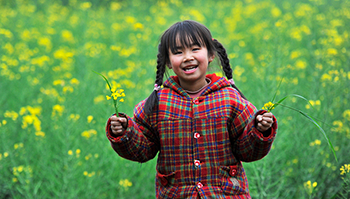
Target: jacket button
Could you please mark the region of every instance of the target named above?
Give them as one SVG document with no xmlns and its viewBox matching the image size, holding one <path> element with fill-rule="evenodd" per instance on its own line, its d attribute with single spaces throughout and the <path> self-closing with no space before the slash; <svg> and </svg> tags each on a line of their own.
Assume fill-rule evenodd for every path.
<svg viewBox="0 0 350 199">
<path fill-rule="evenodd" d="M 200 166 L 200 161 L 199 160 L 195 160 L 194 163 L 195 166 L 198 167 Z"/>
<path fill-rule="evenodd" d="M 231 176 L 235 176 L 237 173 L 237 169 L 231 169 L 230 174 Z"/>
<path fill-rule="evenodd" d="M 197 98 L 193 100 L 194 104 L 198 105 L 199 104 L 199 100 Z"/>
<path fill-rule="evenodd" d="M 203 185 L 200 181 L 199 183 L 198 181 L 197 186 L 199 189 L 203 188 Z"/>
<path fill-rule="evenodd" d="M 199 133 L 195 132 L 194 135 L 195 140 L 196 139 L 200 138 L 201 135 Z"/>
</svg>

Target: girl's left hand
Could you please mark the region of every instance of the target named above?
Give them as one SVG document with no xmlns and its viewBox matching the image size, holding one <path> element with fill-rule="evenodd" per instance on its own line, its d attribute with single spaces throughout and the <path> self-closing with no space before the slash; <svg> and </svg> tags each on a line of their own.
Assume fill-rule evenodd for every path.
<svg viewBox="0 0 350 199">
<path fill-rule="evenodd" d="M 261 115 L 258 115 L 256 116 L 257 126 L 256 128 L 261 132 L 264 132 L 268 130 L 273 124 L 274 123 L 273 118 L 273 114 L 271 112 L 267 112 Z"/>
</svg>

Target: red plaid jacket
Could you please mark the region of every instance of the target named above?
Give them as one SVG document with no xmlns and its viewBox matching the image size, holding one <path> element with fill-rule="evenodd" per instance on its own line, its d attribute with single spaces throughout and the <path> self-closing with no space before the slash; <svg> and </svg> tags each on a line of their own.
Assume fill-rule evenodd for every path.
<svg viewBox="0 0 350 199">
<path fill-rule="evenodd" d="M 246 174 L 240 161 L 250 162 L 263 158 L 269 151 L 276 134 L 277 124 L 276 118 L 271 130 L 265 136 L 255 128 L 255 115 L 264 113 L 264 111 L 257 112 L 255 107 L 249 102 L 243 99 L 225 78 L 221 78 L 213 74 L 206 76 L 212 80 L 211 84 L 197 99 L 193 99 L 179 86 L 177 77 L 170 77 L 164 84 L 164 88 L 158 92 L 159 104 L 150 115 L 146 115 L 143 108 L 145 101 L 140 102 L 135 108 L 133 118 L 126 116 L 129 122 L 123 136 L 113 137 L 111 133 L 109 120 L 106 127 L 107 135 L 113 148 L 120 156 L 133 161 L 144 162 L 153 158 L 158 154 L 156 181 L 156 198 L 250 198 Z"/>
</svg>

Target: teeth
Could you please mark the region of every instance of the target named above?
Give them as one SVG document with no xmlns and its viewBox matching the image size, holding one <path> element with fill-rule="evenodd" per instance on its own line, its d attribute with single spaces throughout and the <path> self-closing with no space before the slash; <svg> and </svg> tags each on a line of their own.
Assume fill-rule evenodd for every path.
<svg viewBox="0 0 350 199">
<path fill-rule="evenodd" d="M 186 71 L 191 70 L 197 67 L 198 66 L 192 66 L 194 67 L 185 68 L 184 70 Z"/>
</svg>

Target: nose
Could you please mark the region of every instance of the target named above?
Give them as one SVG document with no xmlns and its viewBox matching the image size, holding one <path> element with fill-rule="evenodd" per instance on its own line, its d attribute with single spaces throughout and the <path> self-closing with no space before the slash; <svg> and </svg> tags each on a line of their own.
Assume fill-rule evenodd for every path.
<svg viewBox="0 0 350 199">
<path fill-rule="evenodd" d="M 184 54 L 184 58 L 183 62 L 187 62 L 195 60 L 194 59 L 194 58 L 191 52 L 187 52 Z"/>
</svg>

